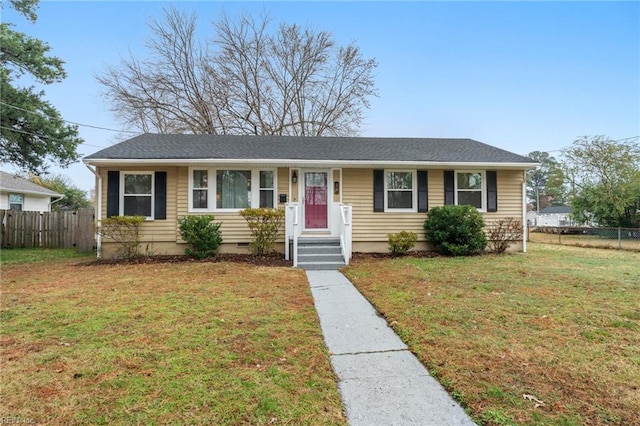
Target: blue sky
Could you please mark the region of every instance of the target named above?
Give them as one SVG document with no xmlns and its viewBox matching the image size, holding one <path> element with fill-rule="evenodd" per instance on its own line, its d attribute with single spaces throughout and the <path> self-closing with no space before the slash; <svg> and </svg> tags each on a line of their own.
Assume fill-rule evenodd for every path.
<svg viewBox="0 0 640 426">
<path fill-rule="evenodd" d="M 203 39 L 211 34 L 211 22 L 224 12 L 233 17 L 243 12 L 258 13 L 267 10 L 274 21 L 293 23 L 332 33 L 337 44 L 357 43 L 365 57 L 373 57 L 380 63 L 375 73 L 379 96 L 373 99 L 360 134 L 364 136 L 469 137 L 522 155 L 535 150 L 548 151 L 557 156 L 579 136 L 604 134 L 616 139 L 640 136 L 640 2 L 344 2 L 130 2 L 65 2 L 44 0 L 40 5 L 36 24 L 29 23 L 9 8 L 2 9 L 2 21 L 16 23 L 16 29 L 48 42 L 53 54 L 66 61 L 67 80 L 44 88 L 47 98 L 69 121 L 113 129 L 123 128 L 111 114 L 94 76 L 130 52 L 141 58 L 145 53 L 144 43 L 151 36 L 146 24 L 152 19 L 162 19 L 162 9 L 173 5 L 198 14 Z M 123 139 L 123 134 L 81 126 L 80 133 L 86 143 L 78 151 L 85 156 Z M 94 178 L 82 164 L 65 169 L 51 168 L 52 172 L 69 176 L 75 184 L 85 190 L 92 188 Z"/>
</svg>

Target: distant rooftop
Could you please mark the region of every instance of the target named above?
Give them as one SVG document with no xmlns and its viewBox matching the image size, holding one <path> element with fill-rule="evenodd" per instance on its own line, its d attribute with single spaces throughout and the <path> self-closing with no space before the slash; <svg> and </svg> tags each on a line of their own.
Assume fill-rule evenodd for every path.
<svg viewBox="0 0 640 426">
<path fill-rule="evenodd" d="M 43 187 L 23 178 L 0 170 L 0 190 L 7 192 L 25 193 L 32 194 L 39 194 L 54 197 L 63 195 Z"/>
<path fill-rule="evenodd" d="M 540 211 L 540 214 L 564 214 L 571 213 L 571 207 L 569 206 L 560 205 L 556 206 L 550 206 Z"/>
</svg>

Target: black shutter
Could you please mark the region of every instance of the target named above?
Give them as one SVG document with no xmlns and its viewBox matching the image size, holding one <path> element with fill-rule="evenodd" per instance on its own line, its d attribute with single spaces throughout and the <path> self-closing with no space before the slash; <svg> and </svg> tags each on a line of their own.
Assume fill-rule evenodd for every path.
<svg viewBox="0 0 640 426">
<path fill-rule="evenodd" d="M 487 212 L 497 212 L 497 171 L 486 171 L 487 189 Z"/>
<path fill-rule="evenodd" d="M 167 172 L 155 172 L 154 193 L 154 219 L 166 219 L 166 203 L 167 195 L 166 197 L 167 187 Z"/>
<path fill-rule="evenodd" d="M 373 208 L 374 212 L 384 212 L 384 170 L 380 169 L 374 169 L 373 172 L 374 199 Z"/>
<path fill-rule="evenodd" d="M 120 188 L 120 171 L 108 171 L 107 178 L 107 217 L 118 216 L 119 214 L 119 202 L 120 196 L 119 192 Z"/>
<path fill-rule="evenodd" d="M 444 170 L 444 181 L 445 201 L 445 205 L 453 205 L 455 202 L 454 171 L 450 170 Z"/>
<path fill-rule="evenodd" d="M 428 173 L 425 169 L 425 171 L 417 171 L 417 177 L 418 185 L 417 183 L 418 195 L 418 212 L 428 212 Z"/>
</svg>

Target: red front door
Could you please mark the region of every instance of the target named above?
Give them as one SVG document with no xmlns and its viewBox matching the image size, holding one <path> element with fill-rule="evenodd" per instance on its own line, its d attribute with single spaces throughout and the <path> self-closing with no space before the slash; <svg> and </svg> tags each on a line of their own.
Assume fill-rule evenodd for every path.
<svg viewBox="0 0 640 426">
<path fill-rule="evenodd" d="M 325 229 L 328 227 L 327 212 L 327 172 L 304 172 L 305 194 L 305 203 L 304 207 L 305 219 L 305 229 Z"/>
</svg>

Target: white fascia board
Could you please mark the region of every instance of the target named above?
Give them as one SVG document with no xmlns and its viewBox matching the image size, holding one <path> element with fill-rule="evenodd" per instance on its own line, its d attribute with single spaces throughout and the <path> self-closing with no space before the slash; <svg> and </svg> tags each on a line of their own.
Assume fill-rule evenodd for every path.
<svg viewBox="0 0 640 426">
<path fill-rule="evenodd" d="M 98 166 L 162 165 L 169 166 L 200 166 L 223 165 L 268 165 L 278 167 L 336 167 L 369 168 L 373 167 L 424 168 L 440 169 L 445 168 L 470 168 L 487 169 L 491 168 L 502 169 L 532 169 L 538 167 L 539 163 L 504 163 L 482 162 L 420 162 L 412 161 L 408 162 L 396 161 L 374 161 L 336 160 L 311 160 L 289 159 L 117 159 L 89 159 L 82 161 L 86 164 Z"/>
<path fill-rule="evenodd" d="M 64 195 L 54 192 L 43 192 L 31 190 L 27 190 L 14 188 L 0 188 L 1 193 L 12 193 L 30 195 L 35 195 L 40 196 L 44 198 L 57 197 L 61 197 Z"/>
</svg>

